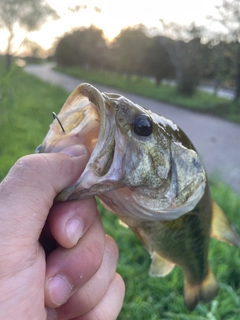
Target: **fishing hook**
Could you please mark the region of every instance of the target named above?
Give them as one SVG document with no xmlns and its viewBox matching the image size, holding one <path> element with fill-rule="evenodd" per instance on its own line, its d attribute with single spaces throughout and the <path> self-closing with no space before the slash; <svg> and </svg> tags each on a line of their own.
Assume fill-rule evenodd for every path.
<svg viewBox="0 0 240 320">
<path fill-rule="evenodd" d="M 56 118 L 63 132 L 65 133 L 65 131 L 58 117 L 55 112 L 52 112 L 53 117 L 55 120 Z"/>
</svg>

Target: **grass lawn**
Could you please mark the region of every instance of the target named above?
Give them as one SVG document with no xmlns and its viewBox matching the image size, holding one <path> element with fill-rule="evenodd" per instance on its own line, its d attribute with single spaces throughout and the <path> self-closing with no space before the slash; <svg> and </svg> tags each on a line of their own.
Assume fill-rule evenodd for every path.
<svg viewBox="0 0 240 320">
<path fill-rule="evenodd" d="M 113 87 L 124 91 L 133 93 L 177 105 L 183 107 L 208 113 L 210 113 L 228 120 L 240 123 L 240 102 L 236 103 L 226 99 L 220 98 L 208 93 L 198 90 L 197 89 L 193 96 L 189 97 L 179 95 L 174 87 L 167 85 L 163 85 L 156 87 L 153 82 L 145 78 L 132 77 L 130 78 L 126 76 L 106 71 L 99 71 L 77 67 L 56 67 L 56 70 L 83 79 L 92 83 L 97 83 Z"/>
<path fill-rule="evenodd" d="M 45 84 L 34 77 L 28 76 L 18 68 L 14 68 L 10 74 L 6 74 L 0 75 L 0 128 L 1 132 L 0 147 L 0 178 L 1 180 L 10 167 L 19 157 L 30 153 L 34 153 L 36 146 L 40 144 L 47 131 L 52 120 L 52 111 L 58 112 L 62 105 L 68 94 L 60 88 Z"/>
<path fill-rule="evenodd" d="M 170 275 L 164 278 L 151 278 L 148 274 L 150 259 L 148 254 L 131 231 L 120 226 L 116 217 L 109 213 L 99 205 L 105 228 L 107 233 L 113 236 L 118 244 L 120 253 L 118 271 L 124 278 L 127 290 L 124 306 L 118 320 L 157 320 L 161 319 L 168 320 L 238 320 L 240 313 L 240 249 L 211 240 L 209 258 L 211 266 L 220 284 L 220 291 L 216 299 L 209 304 L 199 304 L 195 311 L 191 313 L 184 307 L 183 294 L 183 278 L 180 270 L 177 266 Z M 40 144 L 46 134 L 49 125 L 52 121 L 51 111 L 58 112 L 68 95 L 63 89 L 47 84 L 24 72 L 18 68 L 14 68 L 9 75 L 0 75 L 0 130 L 1 134 L 0 145 L 0 180 L 5 176 L 12 165 L 20 156 L 35 152 L 35 148 Z M 211 183 L 211 188 L 214 198 L 222 207 L 228 215 L 231 221 L 235 223 L 236 228 L 240 233 L 240 223 L 238 223 L 240 215 L 240 199 L 222 184 Z"/>
</svg>

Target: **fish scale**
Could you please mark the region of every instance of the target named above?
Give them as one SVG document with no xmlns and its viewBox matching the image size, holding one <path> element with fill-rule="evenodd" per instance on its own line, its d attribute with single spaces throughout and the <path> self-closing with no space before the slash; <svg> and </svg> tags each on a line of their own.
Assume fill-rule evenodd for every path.
<svg viewBox="0 0 240 320">
<path fill-rule="evenodd" d="M 56 201 L 63 201 L 98 196 L 106 208 L 127 224 L 141 241 L 152 257 L 152 262 L 150 268 L 150 274 L 154 276 L 166 276 L 177 265 L 182 269 L 184 276 L 184 296 L 187 308 L 192 311 L 197 305 L 199 301 L 209 302 L 218 294 L 218 284 L 208 264 L 208 249 L 210 236 L 227 243 L 240 247 L 240 238 L 219 206 L 211 199 L 206 172 L 199 156 L 190 140 L 180 128 L 170 120 L 148 110 L 117 94 L 102 93 L 89 84 L 81 84 L 74 91 L 65 103 L 58 116 L 53 122 L 41 146 L 37 148 L 37 152 L 58 152 L 71 145 L 82 144 L 89 148 L 91 155 L 84 171 L 75 183 L 65 189 L 57 196 Z"/>
</svg>

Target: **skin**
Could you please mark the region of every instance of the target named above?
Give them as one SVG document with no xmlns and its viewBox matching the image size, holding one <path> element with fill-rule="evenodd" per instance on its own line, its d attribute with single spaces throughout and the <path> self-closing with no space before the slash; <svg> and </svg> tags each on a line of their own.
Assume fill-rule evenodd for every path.
<svg viewBox="0 0 240 320">
<path fill-rule="evenodd" d="M 58 153 L 29 155 L 18 160 L 0 185 L 0 319 L 63 319 L 86 320 L 99 319 L 112 320 L 117 318 L 122 306 L 125 288 L 122 278 L 115 272 L 118 255 L 118 250 L 114 240 L 105 235 L 95 201 L 92 197 L 86 200 L 61 203 L 53 203 L 54 199 L 58 193 L 76 180 L 84 169 L 89 157 L 87 150 L 81 146 L 73 146 Z"/>
</svg>

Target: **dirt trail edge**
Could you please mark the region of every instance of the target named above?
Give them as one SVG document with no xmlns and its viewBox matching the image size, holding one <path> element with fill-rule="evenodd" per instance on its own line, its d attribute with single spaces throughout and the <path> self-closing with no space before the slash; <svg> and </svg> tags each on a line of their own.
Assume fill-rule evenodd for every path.
<svg viewBox="0 0 240 320">
<path fill-rule="evenodd" d="M 190 138 L 202 158 L 209 175 L 215 175 L 219 181 L 222 181 L 231 186 L 234 191 L 240 193 L 240 125 L 236 124 L 211 116 L 200 113 L 194 112 L 171 105 L 121 91 L 113 88 L 91 83 L 102 92 L 116 92 L 125 96 L 134 102 L 157 113 L 169 118 L 177 124 Z M 70 92 L 74 90 L 77 85 L 86 81 L 77 79 L 60 73 L 53 70 L 51 63 L 46 65 L 29 65 L 24 68 L 25 71 L 34 75 L 45 81 L 61 86 L 66 90 Z"/>
</svg>

